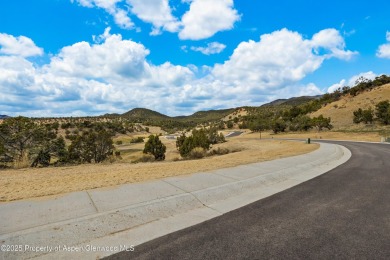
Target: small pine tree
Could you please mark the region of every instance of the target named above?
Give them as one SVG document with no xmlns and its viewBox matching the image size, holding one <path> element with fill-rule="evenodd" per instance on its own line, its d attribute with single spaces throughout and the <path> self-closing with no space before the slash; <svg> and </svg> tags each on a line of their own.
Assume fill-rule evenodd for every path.
<svg viewBox="0 0 390 260">
<path fill-rule="evenodd" d="M 145 144 L 145 146 L 143 152 L 145 154 L 152 154 L 155 158 L 155 160 L 160 161 L 165 160 L 165 157 L 166 147 L 161 141 L 157 135 L 150 135 L 148 140 Z"/>
</svg>

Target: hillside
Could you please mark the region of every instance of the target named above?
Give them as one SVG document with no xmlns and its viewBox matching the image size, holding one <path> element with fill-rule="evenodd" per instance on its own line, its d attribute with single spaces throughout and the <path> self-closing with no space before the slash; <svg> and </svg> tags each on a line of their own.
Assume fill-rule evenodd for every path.
<svg viewBox="0 0 390 260">
<path fill-rule="evenodd" d="M 263 105 L 260 107 L 274 106 L 278 106 L 282 105 L 287 106 L 298 106 L 302 104 L 306 103 L 312 100 L 320 98 L 322 96 L 302 96 L 300 97 L 294 97 L 287 99 L 278 99 L 269 103 Z"/>
<path fill-rule="evenodd" d="M 322 96 L 302 96 L 300 97 L 294 97 L 287 99 L 278 99 L 268 103 L 262 105 L 258 107 L 240 107 L 235 109 L 231 109 L 232 112 L 225 116 L 222 120 L 224 121 L 228 121 L 237 117 L 243 117 L 251 114 L 253 115 L 260 114 L 264 114 L 271 111 L 273 112 L 278 111 L 282 111 L 286 109 L 289 109 L 294 106 L 298 106 L 309 102 L 316 99 L 320 98 Z"/>
<path fill-rule="evenodd" d="M 5 119 L 10 117 L 6 115 L 0 115 L 0 119 Z"/>
<path fill-rule="evenodd" d="M 183 116 L 171 117 L 149 109 L 143 108 L 135 108 L 119 116 L 129 119 L 143 121 L 169 121 L 190 122 L 194 122 L 201 123 L 219 120 L 228 114 L 234 111 L 234 109 L 215 110 L 203 111 L 199 111 L 191 115 L 187 116 Z"/>
<path fill-rule="evenodd" d="M 169 117 L 165 115 L 155 111 L 149 109 L 143 108 L 135 108 L 121 115 L 121 116 L 129 119 L 142 120 L 140 121 L 148 119 L 149 120 L 160 120 L 169 119 Z"/>
<path fill-rule="evenodd" d="M 340 100 L 328 104 L 317 111 L 311 114 L 312 117 L 322 115 L 326 117 L 331 117 L 331 122 L 335 129 L 351 129 L 365 127 L 362 125 L 358 126 L 353 123 L 353 112 L 359 108 L 366 109 L 370 108 L 375 109 L 375 106 L 378 102 L 386 100 L 390 100 L 390 84 L 387 84 L 380 87 L 375 88 L 369 91 L 366 91 L 356 96 L 347 95 L 340 98 Z"/>
</svg>

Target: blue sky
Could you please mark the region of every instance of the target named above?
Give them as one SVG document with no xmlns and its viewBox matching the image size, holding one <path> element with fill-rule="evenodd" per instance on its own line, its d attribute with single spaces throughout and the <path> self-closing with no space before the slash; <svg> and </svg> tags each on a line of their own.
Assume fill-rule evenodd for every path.
<svg viewBox="0 0 390 260">
<path fill-rule="evenodd" d="M 122 113 L 135 107 L 144 107 L 171 115 L 190 114 L 198 110 L 215 109 L 249 105 L 257 106 L 275 99 L 295 96 L 320 94 L 344 85 L 351 85 L 361 75 L 371 78 L 381 74 L 390 74 L 390 1 L 326 1 L 326 4 L 312 1 L 194 0 L 42 0 L 36 1 L 14 0 L 0 2 L 0 114 L 35 116 L 69 116 L 98 115 L 106 113 Z"/>
</svg>

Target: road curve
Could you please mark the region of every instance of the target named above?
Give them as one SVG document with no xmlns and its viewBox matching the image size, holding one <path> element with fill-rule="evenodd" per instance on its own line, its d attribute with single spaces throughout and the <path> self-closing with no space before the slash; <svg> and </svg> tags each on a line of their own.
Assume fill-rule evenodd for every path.
<svg viewBox="0 0 390 260">
<path fill-rule="evenodd" d="M 341 142 L 331 142 L 343 145 L 352 151 L 352 157 L 348 162 L 318 177 L 279 193 L 205 222 L 145 243 L 136 247 L 134 252 L 121 252 L 106 259 L 272 259 L 390 259 L 390 145 L 384 144 Z"/>
</svg>

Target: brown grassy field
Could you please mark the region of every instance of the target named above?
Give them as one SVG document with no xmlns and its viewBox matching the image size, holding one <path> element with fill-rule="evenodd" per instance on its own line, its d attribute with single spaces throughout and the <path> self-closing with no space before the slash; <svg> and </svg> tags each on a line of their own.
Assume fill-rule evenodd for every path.
<svg viewBox="0 0 390 260">
<path fill-rule="evenodd" d="M 347 131 L 343 132 L 339 131 L 326 131 L 318 132 L 313 130 L 308 132 L 293 132 L 273 134 L 272 132 L 266 132 L 262 133 L 262 138 L 290 138 L 305 139 L 309 138 L 314 139 L 323 139 L 336 140 L 359 141 L 376 142 L 380 142 L 383 135 L 378 132 L 353 132 Z M 259 133 L 254 134 L 249 134 L 246 136 L 252 136 L 259 139 Z"/>
<path fill-rule="evenodd" d="M 318 148 L 318 144 L 314 144 L 308 145 L 301 142 L 282 141 L 272 140 L 254 140 L 251 135 L 235 138 L 231 138 L 228 142 L 214 146 L 213 148 L 221 147 L 241 151 L 225 155 L 208 157 L 200 160 L 171 161 L 179 156 L 175 146 L 175 140 L 168 140 L 162 137 L 163 142 L 167 145 L 167 161 L 163 162 L 131 164 L 131 163 L 118 162 L 111 164 L 95 164 L 64 167 L 55 167 L 35 169 L 30 168 L 14 170 L 2 170 L 0 173 L 0 201 L 9 201 L 33 198 L 50 195 L 57 195 L 75 191 L 113 186 L 128 183 L 140 182 L 172 176 L 196 173 L 245 164 L 269 160 L 307 153 Z M 128 161 L 132 155 L 136 157 L 140 155 L 143 144 L 136 144 L 131 147 L 135 152 L 128 153 L 129 158 L 124 158 L 124 161 Z"/>
</svg>

